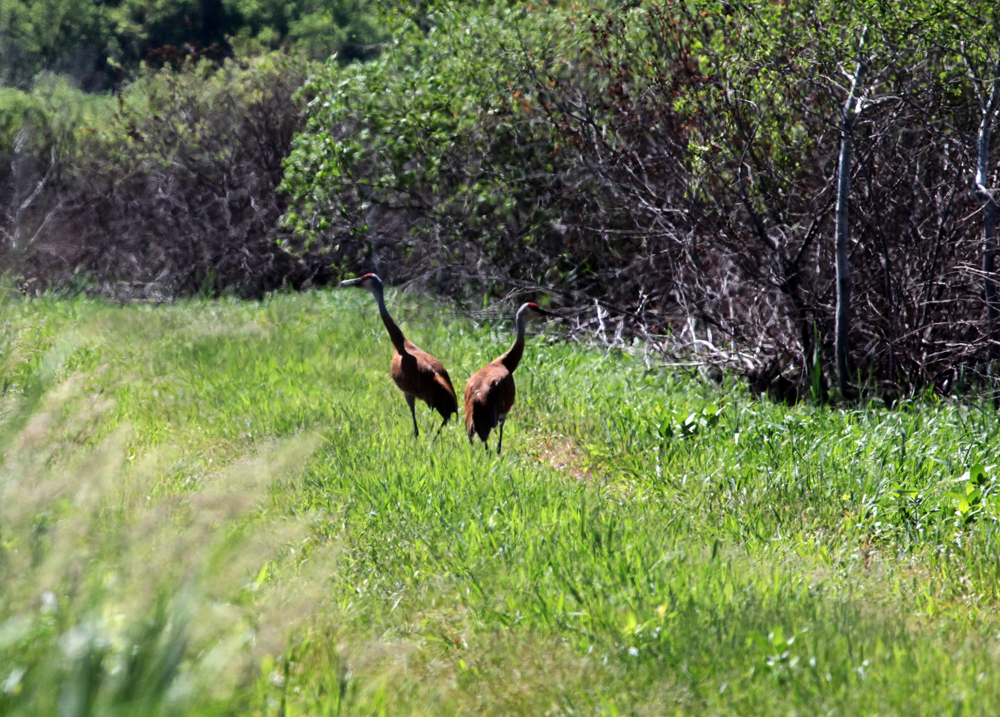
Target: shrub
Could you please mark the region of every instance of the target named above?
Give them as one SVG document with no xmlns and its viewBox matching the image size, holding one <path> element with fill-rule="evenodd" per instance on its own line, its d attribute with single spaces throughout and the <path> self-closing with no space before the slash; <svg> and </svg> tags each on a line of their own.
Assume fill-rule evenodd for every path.
<svg viewBox="0 0 1000 717">
<path fill-rule="evenodd" d="M 420 279 L 439 290 L 461 297 L 469 287 L 487 286 L 496 275 L 536 280 L 545 278 L 553 251 L 538 250 L 549 242 L 558 219 L 549 209 L 561 199 L 569 206 L 584 200 L 578 178 L 569 181 L 574 170 L 561 164 L 552 130 L 523 109 L 516 90 L 526 79 L 518 61 L 522 40 L 542 46 L 550 42 L 569 42 L 576 34 L 560 12 L 529 14 L 524 8 L 499 5 L 483 11 L 459 5 L 441 5 L 429 17 L 434 26 L 426 35 L 415 21 L 406 23 L 396 36 L 392 49 L 373 62 L 341 68 L 329 64 L 305 85 L 307 123 L 288 160 L 283 188 L 293 205 L 283 221 L 283 242 L 292 252 L 311 251 L 327 256 L 337 272 L 357 271 L 373 257 L 376 270 L 395 280 Z"/>
<path fill-rule="evenodd" d="M 945 2 L 901 12 L 872 6 L 862 25 L 837 3 L 784 3 L 759 10 L 715 3 L 662 4 L 649 1 L 624 8 L 440 4 L 430 16 L 427 33 L 403 32 L 377 63 L 347 68 L 328 66 L 306 85 L 305 129 L 294 145 L 284 185 L 292 200 L 284 222 L 288 247 L 326 252 L 341 272 L 375 269 L 398 280 L 420 280 L 462 297 L 514 288 L 549 291 L 570 303 L 598 305 L 589 325 L 604 327 L 606 311 L 614 314 L 616 341 L 634 331 L 664 335 L 704 357 L 748 372 L 764 389 L 775 379 L 793 384 L 783 396 L 825 395 L 832 367 L 836 280 L 833 246 L 841 117 L 846 90 L 834 79 L 859 63 L 858 38 L 866 31 L 864 109 L 854 131 L 853 185 L 849 205 L 853 299 L 851 372 L 855 383 L 877 385 L 888 398 L 927 386 L 949 392 L 966 377 L 988 371 L 991 340 L 978 269 L 981 222 L 973 216 L 972 172 L 979 110 L 997 56 L 989 27 Z"/>
<path fill-rule="evenodd" d="M 46 226 L 53 207 L 59 204 L 60 196 L 71 183 L 67 169 L 79 163 L 84 140 L 110 119 L 113 110 L 111 98 L 86 94 L 74 87 L 67 78 L 46 73 L 38 76 L 30 93 L 11 88 L 0 88 L 0 235 L 3 239 L 0 254 L 8 268 L 19 269 L 25 254 Z"/>
<path fill-rule="evenodd" d="M 73 138 L 75 162 L 60 165 L 61 181 L 46 205 L 44 218 L 36 217 L 32 243 L 23 249 L 23 277 L 33 288 L 88 284 L 91 289 L 121 299 L 142 298 L 160 300 L 199 292 L 216 293 L 224 289 L 242 295 L 257 295 L 285 284 L 299 285 L 321 270 L 294 263 L 270 240 L 270 230 L 284 208 L 275 190 L 282 176 L 281 164 L 299 120 L 298 106 L 290 99 L 304 78 L 304 64 L 282 55 L 267 55 L 240 64 L 230 61 L 218 70 L 206 62 L 148 74 L 121 94 L 107 124 L 80 129 Z"/>
</svg>

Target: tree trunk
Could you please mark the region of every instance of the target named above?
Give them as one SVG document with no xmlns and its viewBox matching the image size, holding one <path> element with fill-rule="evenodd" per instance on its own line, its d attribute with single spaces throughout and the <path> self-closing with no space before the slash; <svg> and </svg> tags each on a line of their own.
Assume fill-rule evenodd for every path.
<svg viewBox="0 0 1000 717">
<path fill-rule="evenodd" d="M 987 311 L 987 329 L 989 345 L 989 355 L 991 363 L 1000 357 L 1000 337 L 998 337 L 998 320 L 1000 320 L 1000 301 L 997 294 L 995 261 L 996 249 L 996 233 L 998 210 L 998 204 L 988 185 L 989 157 L 992 128 L 1000 101 L 1000 62 L 994 70 L 991 92 L 986 105 L 982 107 L 982 116 L 977 139 L 978 151 L 976 182 L 978 191 L 984 204 L 983 235 L 982 250 L 983 254 L 982 267 L 984 278 L 984 292 Z"/>
<path fill-rule="evenodd" d="M 865 64 L 861 56 L 867 33 L 865 29 L 861 38 L 857 68 L 844 109 L 841 125 L 841 146 L 838 169 L 838 190 L 836 210 L 836 284 L 837 298 L 835 336 L 835 348 L 839 388 L 842 398 L 847 398 L 850 390 L 849 343 L 851 282 L 849 263 L 849 207 L 853 129 L 858 112 L 859 96 L 862 87 Z"/>
</svg>

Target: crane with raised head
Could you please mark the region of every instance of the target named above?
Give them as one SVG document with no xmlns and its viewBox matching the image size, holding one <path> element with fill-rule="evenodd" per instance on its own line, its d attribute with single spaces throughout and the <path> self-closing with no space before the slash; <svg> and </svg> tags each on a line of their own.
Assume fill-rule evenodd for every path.
<svg viewBox="0 0 1000 717">
<path fill-rule="evenodd" d="M 385 305 L 382 282 L 377 275 L 369 273 L 358 278 L 340 282 L 342 286 L 356 286 L 369 291 L 375 298 L 381 318 L 389 335 L 394 351 L 391 363 L 391 376 L 396 385 L 403 393 L 411 412 L 415 437 L 420 435 L 414 408 L 416 399 L 420 399 L 444 418 L 438 432 L 447 424 L 452 414 L 457 414 L 457 398 L 447 371 L 437 359 L 419 348 L 407 339 L 390 315 Z"/>
<path fill-rule="evenodd" d="M 557 315 L 542 309 L 536 304 L 530 302 L 522 305 L 516 315 L 516 338 L 509 350 L 474 374 L 465 385 L 464 404 L 466 428 L 470 443 L 474 441 L 474 436 L 478 435 L 488 451 L 488 438 L 492 430 L 499 425 L 498 456 L 502 449 L 503 428 L 508 414 L 515 402 L 516 390 L 513 374 L 523 355 L 527 322 Z"/>
</svg>

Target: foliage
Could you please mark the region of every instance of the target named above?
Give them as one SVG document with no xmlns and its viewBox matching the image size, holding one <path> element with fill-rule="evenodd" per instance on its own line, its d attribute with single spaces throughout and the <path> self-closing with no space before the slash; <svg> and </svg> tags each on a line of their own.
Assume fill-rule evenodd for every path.
<svg viewBox="0 0 1000 717">
<path fill-rule="evenodd" d="M 290 3 L 273 0 L 124 0 L 117 2 L 89 2 L 82 0 L 46 0 L 39 2 L 8 0 L 0 11 L 0 84 L 26 87 L 40 70 L 65 74 L 87 91 L 107 89 L 135 77 L 143 60 L 155 66 L 180 63 L 188 59 L 209 58 L 217 61 L 232 54 L 230 39 L 245 50 L 254 45 L 267 50 L 286 45 L 317 60 L 337 54 L 342 62 L 368 58 L 376 52 L 381 35 L 375 9 L 365 0 L 296 0 Z"/>
<path fill-rule="evenodd" d="M 466 299 L 486 287 L 531 286 L 553 292 L 568 304 L 603 302 L 625 329 L 664 333 L 711 359 L 745 369 L 748 359 L 762 388 L 788 371 L 797 395 L 805 395 L 831 362 L 834 291 L 832 237 L 839 116 L 845 94 L 839 78 L 857 64 L 862 23 L 871 27 L 864 50 L 869 72 L 856 132 L 855 191 L 851 199 L 852 272 L 856 295 L 853 372 L 890 400 L 929 385 L 946 392 L 988 371 L 988 336 L 975 261 L 980 227 L 970 213 L 969 183 L 979 111 L 972 85 L 987 80 L 991 66 L 980 55 L 994 44 L 987 4 L 960 10 L 946 3 L 894 7 L 873 2 L 857 13 L 837 3 L 721 4 L 708 1 L 678 4 L 642 3 L 623 8 L 438 4 L 427 34 L 404 30 L 377 63 L 344 69 L 330 66 L 307 84 L 306 129 L 295 143 L 284 182 L 293 204 L 284 220 L 289 248 L 320 247 L 342 272 L 376 269 L 402 280 L 416 279 Z"/>
<path fill-rule="evenodd" d="M 486 11 L 444 3 L 430 14 L 434 24 L 427 36 L 409 22 L 397 33 L 392 50 L 374 62 L 316 73 L 303 88 L 309 122 L 287 162 L 283 190 L 290 194 L 295 209 L 285 217 L 286 243 L 293 251 L 319 247 L 341 272 L 360 265 L 372 245 L 380 259 L 393 268 L 434 260 L 461 271 L 485 252 L 488 267 L 517 263 L 516 245 L 523 236 L 504 230 L 510 222 L 535 226 L 544 212 L 544 201 L 530 208 L 519 203 L 522 185 L 546 182 L 542 174 L 553 169 L 543 146 L 535 142 L 527 152 L 516 147 L 521 131 L 516 99 L 509 96 L 518 74 L 516 64 L 502 56 L 520 53 L 517 38 L 525 34 L 539 43 L 568 35 L 560 14 L 529 13 L 523 8 L 501 4 Z M 428 232 L 436 237 L 428 248 L 422 239 Z"/>
<path fill-rule="evenodd" d="M 995 382 L 991 330 L 982 295 L 992 276 L 980 242 L 982 192 L 971 191 L 982 102 L 995 60 L 994 8 L 981 3 L 966 7 L 944 0 L 897 8 L 877 2 L 851 13 L 838 3 L 720 4 L 715 2 L 535 5 L 441 1 L 387 9 L 380 22 L 394 31 L 382 54 L 368 63 L 329 62 L 312 74 L 296 100 L 305 108 L 300 132 L 299 106 L 286 99 L 312 69 L 293 58 L 282 71 L 271 54 L 229 64 L 178 58 L 175 79 L 150 71 L 122 94 L 122 105 L 97 101 L 104 118 L 76 111 L 83 101 L 73 96 L 60 131 L 50 130 L 61 109 L 28 109 L 28 94 L 7 92 L 3 102 L 32 121 L 0 121 L 7 260 L 36 285 L 90 286 L 115 296 L 160 299 L 202 291 L 256 296 L 280 286 L 302 286 L 373 268 L 392 282 L 413 282 L 476 305 L 517 288 L 544 291 L 581 314 L 580 325 L 621 346 L 634 335 L 746 373 L 754 392 L 793 402 L 807 395 L 824 402 L 832 366 L 835 294 L 833 236 L 839 119 L 846 90 L 841 78 L 861 61 L 868 68 L 854 140 L 850 267 L 855 292 L 851 360 L 855 386 L 892 402 L 930 387 L 939 392 L 976 390 Z M 327 26 L 376 28 L 367 6 L 222 5 L 227 17 L 255 16 L 233 40 L 245 58 L 286 36 L 320 44 L 348 41 Z M 24 126 L 22 151 L 14 152 L 14 139 Z"/>
<path fill-rule="evenodd" d="M 85 94 L 73 86 L 66 78 L 49 74 L 38 76 L 30 93 L 11 88 L 0 88 L 0 235 L 4 239 L 0 254 L 8 259 L 7 270 L 18 270 L 18 260 L 45 225 L 45 217 L 51 209 L 63 177 L 63 169 L 86 159 L 87 138 L 111 118 L 113 111 L 111 98 Z"/>
<path fill-rule="evenodd" d="M 40 113 L 36 143 L 50 152 L 34 147 L 18 149 L 10 166 L 23 165 L 4 229 L 9 238 L 6 255 L 32 290 L 51 285 L 87 288 L 121 298 L 164 299 L 182 293 L 231 291 L 253 296 L 285 284 L 298 285 L 323 268 L 294 266 L 270 239 L 270 231 L 284 207 L 274 190 L 281 178 L 281 164 L 298 123 L 298 108 L 290 98 L 304 77 L 305 63 L 278 53 L 216 67 L 205 62 L 177 71 L 150 72 L 114 98 L 95 98 L 102 112 L 91 115 L 64 110 Z M 27 196 L 31 206 L 19 211 Z"/>
<path fill-rule="evenodd" d="M 681 371 L 647 372 L 641 356 L 529 338 L 502 459 L 471 445 L 454 423 L 436 441 L 411 439 L 407 407 L 387 376 L 389 345 L 367 295 L 310 292 L 257 302 L 193 301 L 119 308 L 86 299 L 11 301 L 3 306 L 0 335 L 5 371 L 0 479 L 0 707 L 6 714 L 103 713 L 343 713 L 540 712 L 895 713 L 988 712 L 1000 692 L 993 665 L 997 606 L 995 501 L 997 414 L 986 406 L 926 397 L 891 411 L 872 403 L 851 411 L 760 403 L 741 390 L 701 384 Z M 507 321 L 476 328 L 390 293 L 388 304 L 413 341 L 436 353 L 460 383 L 511 339 Z M 917 490 L 942 515 L 931 528 L 914 529 L 913 510 L 894 510 L 907 490 Z"/>
</svg>

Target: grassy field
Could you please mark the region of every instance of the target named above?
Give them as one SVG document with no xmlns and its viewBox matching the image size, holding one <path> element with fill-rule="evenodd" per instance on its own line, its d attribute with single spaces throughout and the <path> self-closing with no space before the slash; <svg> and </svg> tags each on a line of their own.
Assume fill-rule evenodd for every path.
<svg viewBox="0 0 1000 717">
<path fill-rule="evenodd" d="M 221 301 L 121 308 L 84 300 L 7 301 L 0 316 L 3 395 L 0 412 L 0 715 L 215 714 L 308 715 L 387 714 L 994 714 L 1000 707 L 1000 554 L 997 415 L 982 404 L 925 398 L 890 411 L 874 405 L 847 412 L 805 405 L 791 409 L 754 401 L 740 385 L 719 389 L 686 375 L 648 367 L 642 356 L 550 341 L 554 326 L 532 337 L 517 376 L 519 393 L 499 458 L 467 443 L 460 420 L 432 441 L 436 420 L 419 405 L 420 439 L 412 438 L 408 408 L 387 374 L 391 347 L 367 293 L 338 291 L 281 296 L 263 303 Z M 409 337 L 448 365 L 456 386 L 511 342 L 510 320 L 475 328 L 443 310 L 392 293 L 387 301 Z"/>
</svg>

